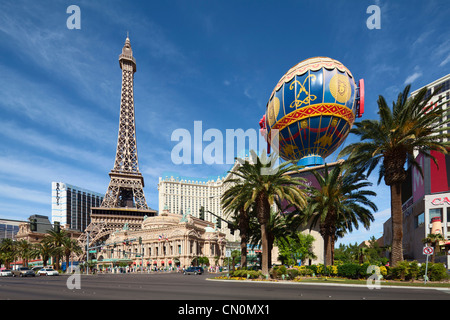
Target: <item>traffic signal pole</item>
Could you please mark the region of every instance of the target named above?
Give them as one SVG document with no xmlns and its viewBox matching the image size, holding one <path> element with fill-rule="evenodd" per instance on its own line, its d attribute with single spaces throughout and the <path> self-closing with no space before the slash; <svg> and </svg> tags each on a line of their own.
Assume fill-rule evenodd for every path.
<svg viewBox="0 0 450 320">
<path fill-rule="evenodd" d="M 221 220 L 225 222 L 232 233 L 233 234 L 234 234 L 234 230 L 230 227 L 234 224 L 230 222 L 215 214 L 208 210 L 205 211 L 211 214 L 216 217 L 216 218 Z"/>
</svg>

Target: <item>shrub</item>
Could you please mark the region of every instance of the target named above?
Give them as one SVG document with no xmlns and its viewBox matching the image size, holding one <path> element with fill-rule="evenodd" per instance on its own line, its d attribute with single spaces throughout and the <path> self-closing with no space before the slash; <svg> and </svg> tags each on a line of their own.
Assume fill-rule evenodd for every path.
<svg viewBox="0 0 450 320">
<path fill-rule="evenodd" d="M 430 281 L 439 281 L 444 280 L 448 278 L 447 270 L 443 264 L 441 263 L 430 263 L 429 261 L 428 266 L 428 277 Z M 425 264 L 422 264 L 421 270 L 422 269 L 423 270 L 422 275 L 426 274 L 425 273 Z"/>
<path fill-rule="evenodd" d="M 353 263 L 344 263 L 344 264 L 337 266 L 337 273 L 339 276 L 348 278 L 355 279 L 359 277 L 359 272 L 360 268 L 359 264 Z"/>
<path fill-rule="evenodd" d="M 287 270 L 286 266 L 282 265 L 280 266 L 275 266 L 270 270 L 270 274 L 273 279 L 277 279 L 282 278 L 283 275 L 287 276 Z"/>
<path fill-rule="evenodd" d="M 305 267 L 310 270 L 311 274 L 313 274 L 317 275 L 318 273 L 318 266 L 316 265 L 309 265 Z"/>
<path fill-rule="evenodd" d="M 298 270 L 298 275 L 303 276 L 311 276 L 313 273 L 313 271 L 309 268 L 306 267 L 308 266 L 294 266 L 295 269 Z"/>
<path fill-rule="evenodd" d="M 407 276 L 408 274 L 409 276 L 409 262 L 405 260 L 400 262 L 394 267 L 391 269 L 393 274 L 394 278 L 398 278 L 402 280 L 405 280 Z"/>
<path fill-rule="evenodd" d="M 288 269 L 287 270 L 287 274 L 288 274 L 290 279 L 293 279 L 298 276 L 299 272 L 296 268 L 290 268 Z"/>
<path fill-rule="evenodd" d="M 282 277 L 280 276 L 285 275 L 287 274 L 287 270 L 286 266 L 282 265 L 278 268 L 278 277 Z"/>
<path fill-rule="evenodd" d="M 250 270 L 240 269 L 239 270 L 235 270 L 235 271 L 230 273 L 230 276 L 234 277 L 238 277 L 252 279 L 256 279 L 263 276 L 261 271 Z"/>
<path fill-rule="evenodd" d="M 418 278 L 420 275 L 420 269 L 419 265 L 417 261 L 413 261 L 409 263 L 408 277 L 409 279 L 414 280 L 418 279 Z"/>
<path fill-rule="evenodd" d="M 383 277 L 386 277 L 388 273 L 387 268 L 384 266 L 380 266 L 380 272 Z"/>
<path fill-rule="evenodd" d="M 269 271 L 271 278 L 276 279 L 277 279 L 278 275 L 278 269 L 279 267 L 277 266 L 275 266 Z"/>
</svg>

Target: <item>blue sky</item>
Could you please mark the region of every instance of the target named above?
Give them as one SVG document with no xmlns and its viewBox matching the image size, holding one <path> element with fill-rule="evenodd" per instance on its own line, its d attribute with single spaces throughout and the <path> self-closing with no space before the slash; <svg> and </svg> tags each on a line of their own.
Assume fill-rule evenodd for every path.
<svg viewBox="0 0 450 320">
<path fill-rule="evenodd" d="M 167 171 L 179 172 L 185 176 L 203 177 L 222 175 L 231 165 L 174 165 L 171 160 L 171 150 L 177 143 L 170 140 L 173 130 L 184 128 L 193 132 L 194 121 L 202 121 L 203 131 L 214 127 L 225 134 L 226 129 L 259 129 L 259 120 L 264 113 L 267 100 L 275 85 L 287 70 L 300 61 L 315 56 L 327 56 L 343 62 L 357 79 L 364 78 L 366 89 L 366 112 L 363 119 L 377 118 L 377 97 L 382 94 L 388 101 L 393 101 L 406 84 L 411 83 L 414 90 L 450 73 L 449 7 L 447 1 L 384 1 L 380 0 L 260 1 L 253 0 L 201 1 L 3 1 L 0 5 L 0 195 L 0 218 L 25 220 L 32 214 L 51 215 L 51 181 L 60 181 L 102 193 L 106 191 L 109 181 L 108 173 L 113 167 L 116 148 L 120 99 L 121 75 L 118 59 L 128 31 L 137 65 L 135 77 L 135 104 L 139 165 L 145 180 L 145 196 L 150 207 L 158 208 L 157 178 Z M 359 242 L 372 236 L 381 236 L 383 222 L 389 217 L 389 192 L 383 182 L 377 187 L 375 175 L 370 178 L 378 195 L 375 200 L 379 209 L 370 231 L 361 230 L 345 237 L 343 243 Z M 74 3 L 81 9 L 81 29 L 68 30 L 66 8 Z M 365 22 L 370 16 L 365 10 L 374 3 L 380 7 L 381 29 L 368 30 Z M 350 135 L 345 144 L 355 141 Z M 332 162 L 336 157 L 332 155 L 326 160 Z"/>
</svg>

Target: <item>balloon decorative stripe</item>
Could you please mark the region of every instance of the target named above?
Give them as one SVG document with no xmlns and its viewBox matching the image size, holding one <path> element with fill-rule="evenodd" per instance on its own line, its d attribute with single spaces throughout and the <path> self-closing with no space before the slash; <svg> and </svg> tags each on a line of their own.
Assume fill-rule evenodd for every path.
<svg viewBox="0 0 450 320">
<path fill-rule="evenodd" d="M 342 118 L 349 122 L 352 125 L 355 119 L 355 117 L 351 109 L 341 105 L 335 104 L 316 104 L 318 105 L 313 105 L 296 110 L 287 115 L 274 124 L 270 129 L 276 129 L 281 130 L 293 123 L 300 120 L 314 116 L 318 116 L 331 115 Z"/>
</svg>

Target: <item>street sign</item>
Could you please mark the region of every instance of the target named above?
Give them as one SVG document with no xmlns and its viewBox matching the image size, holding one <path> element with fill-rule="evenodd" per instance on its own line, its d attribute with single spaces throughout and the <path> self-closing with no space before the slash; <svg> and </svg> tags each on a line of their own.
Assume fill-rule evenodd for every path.
<svg viewBox="0 0 450 320">
<path fill-rule="evenodd" d="M 231 257 L 231 250 L 226 250 L 225 255 L 227 257 Z"/>
<path fill-rule="evenodd" d="M 426 246 L 424 247 L 423 248 L 423 254 L 426 255 L 426 265 L 424 279 L 424 283 L 426 284 L 428 280 L 428 274 L 427 276 L 428 270 L 428 264 L 429 256 L 433 254 L 434 252 L 434 251 L 433 247 L 430 247 Z"/>
</svg>

